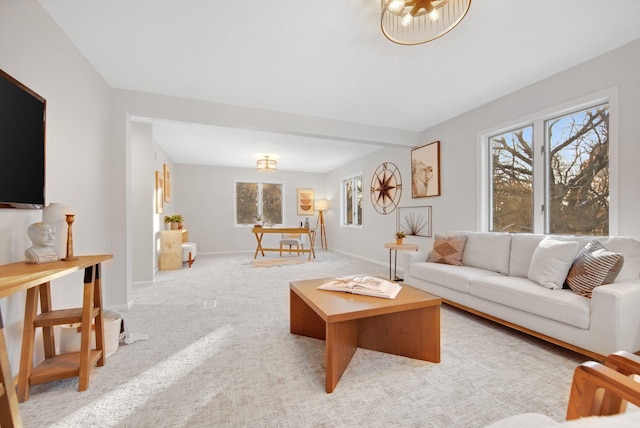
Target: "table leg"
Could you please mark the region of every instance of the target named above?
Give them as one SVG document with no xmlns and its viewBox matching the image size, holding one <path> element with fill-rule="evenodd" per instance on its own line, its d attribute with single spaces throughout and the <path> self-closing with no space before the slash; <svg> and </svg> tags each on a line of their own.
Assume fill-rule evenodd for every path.
<svg viewBox="0 0 640 428">
<path fill-rule="evenodd" d="M 33 367 L 33 359 L 35 335 L 35 331 L 34 322 L 37 315 L 37 308 L 39 287 L 31 287 L 26 292 L 25 312 L 23 328 L 23 337 L 20 362 L 20 366 L 18 380 L 18 401 L 23 402 L 27 401 L 29 397 L 29 389 L 30 385 L 29 381 Z"/>
<path fill-rule="evenodd" d="M 440 305 L 359 319 L 358 328 L 358 346 L 362 348 L 438 363 L 440 362 Z"/>
<path fill-rule="evenodd" d="M 97 362 L 97 366 L 104 366 L 106 361 L 105 348 L 104 323 L 101 286 L 101 265 L 97 264 L 95 267 L 96 271 L 94 285 L 94 297 L 93 308 L 99 308 L 99 312 L 95 319 L 96 350 L 102 350 L 102 354 Z"/>
<path fill-rule="evenodd" d="M 398 250 L 393 250 L 395 251 L 394 266 L 394 281 L 402 281 L 402 278 L 398 278 L 397 273 L 397 258 Z"/>
<path fill-rule="evenodd" d="M 313 258 L 317 258 L 316 257 L 314 249 L 315 240 L 316 236 L 316 232 L 310 230 L 308 234 L 309 238 L 310 246 L 309 252 L 309 256 L 308 260 L 310 261 L 311 260 L 311 256 L 313 253 Z"/>
<path fill-rule="evenodd" d="M 389 280 L 392 281 L 393 281 L 392 272 L 392 265 L 391 261 L 392 253 L 392 249 L 389 249 Z"/>
<path fill-rule="evenodd" d="M 53 326 L 43 326 L 43 336 L 44 352 L 45 358 L 51 358 L 56 355 L 55 348 L 55 342 Z M 41 313 L 47 313 L 52 311 L 52 307 L 50 283 L 48 282 L 39 286 L 40 301 Z"/>
<path fill-rule="evenodd" d="M 262 255 L 264 257 L 265 255 L 263 249 L 262 251 L 262 247 L 261 242 L 263 237 L 263 233 L 256 233 L 258 232 L 254 233 L 257 240 L 257 245 L 256 250 L 254 255 L 254 259 L 256 259 L 259 251 Z"/>
<path fill-rule="evenodd" d="M 327 323 L 326 330 L 325 354 L 326 376 L 326 393 L 332 393 L 358 347 L 358 319 L 334 323 Z"/>
<path fill-rule="evenodd" d="M 5 427 L 22 427 L 22 422 L 20 414 L 16 390 L 13 384 L 13 378 L 10 367 L 9 362 L 4 335 L 3 328 L 2 314 L 0 312 L 0 389 L 4 387 L 4 392 L 0 396 L 0 426 Z"/>
<path fill-rule="evenodd" d="M 81 339 L 80 352 L 79 385 L 78 390 L 83 391 L 87 389 L 89 384 L 91 349 L 91 341 L 92 319 L 91 315 L 93 307 L 94 297 L 94 284 L 96 276 L 96 271 L 95 266 L 85 267 L 84 280 L 84 286 L 82 312 Z"/>
<path fill-rule="evenodd" d="M 303 336 L 324 340 L 326 336 L 326 324 L 323 319 L 292 290 L 290 290 L 290 333 Z"/>
</svg>

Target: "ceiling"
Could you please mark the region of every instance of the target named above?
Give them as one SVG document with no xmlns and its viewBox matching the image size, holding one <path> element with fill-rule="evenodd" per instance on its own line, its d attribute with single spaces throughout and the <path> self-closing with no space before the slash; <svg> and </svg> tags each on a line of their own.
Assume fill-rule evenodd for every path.
<svg viewBox="0 0 640 428">
<path fill-rule="evenodd" d="M 342 121 L 418 132 L 622 45 L 640 38 L 640 0 L 474 0 L 464 21 L 447 35 L 427 44 L 403 47 L 389 42 L 380 31 L 380 0 L 329 0 L 306 2 L 295 0 L 264 0 L 252 2 L 204 0 L 37 0 L 111 87 Z M 153 126 L 154 139 L 176 163 L 255 167 L 255 153 L 275 153 L 280 156 L 279 169 L 312 171 L 325 172 L 384 146 L 377 144 L 356 143 L 333 137 L 308 137 L 282 130 L 244 130 L 146 118 Z"/>
</svg>

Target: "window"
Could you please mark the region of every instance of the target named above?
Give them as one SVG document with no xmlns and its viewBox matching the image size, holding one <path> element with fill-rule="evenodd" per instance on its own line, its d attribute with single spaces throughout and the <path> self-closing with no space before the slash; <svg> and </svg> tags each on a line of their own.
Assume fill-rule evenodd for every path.
<svg viewBox="0 0 640 428">
<path fill-rule="evenodd" d="M 507 131 L 488 136 L 490 185 L 489 224 L 490 230 L 516 232 L 540 232 L 556 234 L 605 235 L 610 234 L 610 179 L 609 102 L 534 120 L 529 124 Z"/>
<path fill-rule="evenodd" d="M 363 206 L 362 191 L 362 175 L 357 175 L 343 180 L 342 185 L 342 201 L 343 209 L 342 224 L 346 226 L 362 226 L 362 210 Z"/>
<path fill-rule="evenodd" d="M 261 217 L 262 221 L 266 223 L 277 224 L 283 224 L 283 185 L 278 183 L 238 182 L 236 182 L 235 196 L 236 210 L 236 225 L 250 225 L 255 223 L 257 218 Z"/>
</svg>

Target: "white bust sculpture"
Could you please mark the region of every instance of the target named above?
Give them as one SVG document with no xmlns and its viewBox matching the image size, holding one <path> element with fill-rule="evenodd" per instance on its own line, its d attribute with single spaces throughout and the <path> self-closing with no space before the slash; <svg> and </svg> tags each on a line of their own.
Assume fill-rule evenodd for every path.
<svg viewBox="0 0 640 428">
<path fill-rule="evenodd" d="M 38 222 L 29 226 L 27 230 L 29 237 L 33 244 L 31 247 L 25 250 L 25 254 L 27 263 L 40 263 L 56 261 L 60 258 L 53 247 L 55 235 L 55 227 L 49 224 L 42 222 Z"/>
</svg>

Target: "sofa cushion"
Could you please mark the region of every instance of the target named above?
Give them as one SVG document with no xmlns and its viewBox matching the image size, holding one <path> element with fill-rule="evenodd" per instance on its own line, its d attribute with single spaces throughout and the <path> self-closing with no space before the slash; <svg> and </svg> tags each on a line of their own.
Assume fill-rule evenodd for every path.
<svg viewBox="0 0 640 428">
<path fill-rule="evenodd" d="M 565 242 L 547 237 L 540 242 L 534 252 L 532 258 L 528 273 L 528 278 L 544 287 L 552 289 L 561 289 L 564 283 L 573 261 L 578 251 L 578 242 Z"/>
<path fill-rule="evenodd" d="M 594 237 L 590 236 L 557 235 L 531 234 L 527 233 L 517 233 L 512 236 L 511 254 L 510 259 L 509 275 L 513 276 L 528 277 L 528 270 L 535 250 L 540 242 L 547 237 L 560 241 L 569 242 L 578 242 L 580 248 L 586 245 Z M 640 257 L 639 260 L 639 267 L 638 271 L 640 274 Z"/>
<path fill-rule="evenodd" d="M 470 280 L 470 294 L 490 301 L 583 329 L 588 329 L 590 324 L 590 299 L 578 295 L 569 290 L 553 290 L 541 287 L 536 283 L 525 278 L 498 276 L 486 276 Z"/>
<path fill-rule="evenodd" d="M 518 233 L 512 235 L 511 250 L 509 265 L 509 275 L 512 276 L 527 278 L 529 268 L 533 254 L 538 245 L 545 237 L 544 235 Z"/>
<path fill-rule="evenodd" d="M 623 254 L 624 259 L 624 263 L 616 279 L 616 282 L 632 279 L 638 279 L 640 275 L 640 242 L 630 237 L 610 236 L 612 237 L 597 237 L 598 241 L 608 250 L 614 252 Z"/>
<path fill-rule="evenodd" d="M 409 267 L 409 273 L 412 277 L 443 286 L 459 292 L 469 293 L 469 284 L 471 280 L 481 278 L 487 276 L 503 276 L 498 273 L 482 269 L 466 266 L 454 266 L 443 264 L 427 262 L 412 263 Z"/>
<path fill-rule="evenodd" d="M 580 295 L 590 298 L 593 288 L 605 284 L 609 284 L 614 282 L 624 263 L 624 258 L 622 254 L 608 251 L 598 240 L 594 239 L 581 250 L 574 261 L 566 279 L 568 285 L 571 290 Z"/>
<path fill-rule="evenodd" d="M 511 243 L 512 235 L 508 233 L 492 232 L 457 231 L 449 233 L 452 235 L 463 235 L 467 237 L 462 259 L 462 264 L 466 266 L 470 266 L 489 270 L 507 275 L 509 272 L 509 260 L 511 249 Z"/>
<path fill-rule="evenodd" d="M 446 264 L 450 265 L 461 266 L 463 254 L 467 237 L 463 235 L 447 236 L 436 234 L 432 250 L 427 260 L 429 262 Z"/>
</svg>

